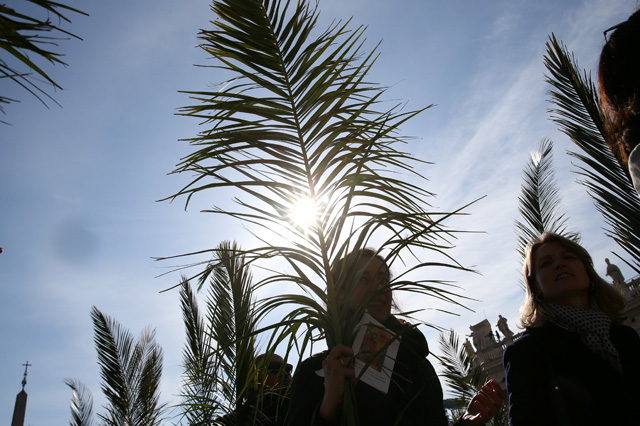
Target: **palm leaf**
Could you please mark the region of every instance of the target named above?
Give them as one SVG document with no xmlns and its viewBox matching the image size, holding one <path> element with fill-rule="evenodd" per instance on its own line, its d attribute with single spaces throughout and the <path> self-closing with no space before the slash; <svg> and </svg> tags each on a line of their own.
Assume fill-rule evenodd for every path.
<svg viewBox="0 0 640 426">
<path fill-rule="evenodd" d="M 460 339 L 453 329 L 447 333 L 441 332 L 438 339 L 442 355 L 437 358 L 444 370 L 442 374 L 445 378 L 445 382 L 457 401 L 457 409 L 461 412 L 457 416 L 455 408 L 453 418 L 459 418 L 474 396 L 490 378 L 488 373 L 482 366 L 477 359 L 474 352 L 466 345 L 460 343 Z M 508 426 L 508 413 L 507 404 L 501 406 L 496 414 L 488 424 L 495 426 Z"/>
<path fill-rule="evenodd" d="M 306 1 L 288 2 L 277 0 L 215 0 L 211 8 L 217 16 L 212 29 L 200 31 L 201 48 L 217 62 L 212 67 L 229 80 L 208 91 L 185 91 L 195 103 L 180 110 L 180 114 L 200 120 L 204 129 L 196 136 L 187 140 L 195 149 L 179 163 L 174 172 L 194 176 L 189 184 L 169 198 L 185 197 L 187 207 L 194 195 L 228 189 L 235 191 L 234 204 L 219 203 L 206 212 L 231 216 L 248 228 L 258 245 L 241 251 L 246 264 L 258 263 L 266 270 L 267 260 L 277 258 L 281 263 L 253 286 L 295 284 L 300 293 L 280 294 L 260 302 L 260 316 L 283 307 L 289 312 L 282 320 L 255 331 L 281 330 L 283 334 L 273 340 L 295 336 L 289 327 L 299 330 L 304 341 L 289 340 L 288 347 L 306 348 L 309 340 L 324 334 L 331 344 L 351 344 L 353 330 L 368 300 L 355 313 L 338 307 L 336 287 L 359 281 L 347 266 L 334 283 L 330 266 L 351 251 L 375 244 L 390 263 L 401 262 L 408 268 L 406 278 L 394 280 L 392 288 L 458 302 L 455 287 L 439 280 L 410 280 L 417 276 L 426 276 L 425 268 L 442 267 L 465 269 L 447 254 L 457 233 L 444 225 L 447 218 L 462 212 L 433 212 L 427 200 L 432 196 L 416 169 L 422 162 L 400 148 L 409 138 L 399 134 L 400 126 L 429 107 L 405 112 L 400 104 L 388 106 L 382 100 L 386 89 L 367 81 L 367 76 L 377 57 L 377 47 L 367 54 L 364 49 L 364 28 L 350 28 L 350 22 L 336 22 L 317 34 L 318 11 Z M 222 331 L 232 337 L 233 313 L 230 300 L 210 311 L 208 322 L 218 321 Z M 317 207 L 311 225 L 299 226 L 290 219 L 299 200 L 307 198 Z M 211 264 L 207 258 L 204 270 L 191 277 L 201 280 L 223 263 L 221 259 Z M 199 255 L 202 250 L 174 257 Z M 231 351 L 223 356 L 231 360 Z"/>
<path fill-rule="evenodd" d="M 162 371 L 162 366 L 163 356 L 161 348 L 155 341 L 155 330 L 145 329 L 142 333 L 138 340 L 137 347 L 140 354 L 142 368 L 139 374 L 137 372 L 133 374 L 137 388 L 134 410 L 137 418 L 142 420 L 143 424 L 152 425 L 159 425 L 163 420 L 162 415 L 164 411 L 165 404 L 160 404 L 160 386 Z"/>
<path fill-rule="evenodd" d="M 202 48 L 219 62 L 215 67 L 232 76 L 218 91 L 187 91 L 199 104 L 183 108 L 181 114 L 201 119 L 206 127 L 197 137 L 187 140 L 197 149 L 180 163 L 175 173 L 187 172 L 196 176 L 191 183 L 172 197 L 187 196 L 187 205 L 192 196 L 205 190 L 231 188 L 242 194 L 235 199 L 238 209 L 216 207 L 209 212 L 229 215 L 258 228 L 252 231 L 264 246 L 247 251 L 250 261 L 278 256 L 295 272 L 278 274 L 277 282 L 294 282 L 337 313 L 335 286 L 329 275 L 331 264 L 349 251 L 373 243 L 388 251 L 390 260 L 412 255 L 412 250 L 424 249 L 444 253 L 454 232 L 445 228 L 442 221 L 453 213 L 429 213 L 426 199 L 432 195 L 420 184 L 410 182 L 423 179 L 413 168 L 421 162 L 396 147 L 407 139 L 396 135 L 399 126 L 423 110 L 402 112 L 397 106 L 380 110 L 384 89 L 366 82 L 366 75 L 375 60 L 375 53 L 363 54 L 363 28 L 350 30 L 347 23 L 335 23 L 315 39 L 310 37 L 319 16 L 306 2 L 297 2 L 295 6 L 267 0 L 214 1 L 213 10 L 218 16 L 214 29 L 201 31 Z M 309 197 L 319 209 L 314 222 L 307 230 L 292 224 L 290 215 L 300 197 Z M 348 342 L 350 321 L 341 321 L 337 314 L 332 325 L 326 324 L 332 342 Z M 437 291 L 430 284 L 419 288 L 426 293 Z M 326 283 L 328 298 L 320 291 L 318 283 Z M 272 241 L 288 241 L 290 246 L 275 245 Z M 449 266 L 461 267 L 454 260 Z M 323 315 L 315 316 L 322 323 Z"/>
<path fill-rule="evenodd" d="M 41 81 L 31 75 L 35 73 L 56 89 L 62 89 L 50 76 L 31 59 L 30 55 L 53 64 L 67 65 L 61 60 L 62 54 L 51 50 L 51 46 L 58 46 L 57 42 L 65 36 L 81 39 L 79 37 L 52 23 L 50 18 L 43 20 L 27 15 L 3 4 L 0 7 L 0 49 L 9 55 L 9 58 L 0 59 L 0 78 L 7 78 L 20 86 L 47 106 L 44 97 L 56 102 L 40 85 Z M 82 11 L 60 3 L 47 0 L 26 0 L 27 2 L 39 7 L 46 13 L 53 15 L 60 21 L 71 22 L 64 14 L 70 12 L 88 15 Z M 16 100 L 0 95 L 0 104 L 12 102 Z M 13 66 L 12 60 L 18 64 Z M 0 105 L 0 111 L 4 111 Z"/>
<path fill-rule="evenodd" d="M 605 143 L 606 132 L 596 89 L 589 73 L 580 70 L 576 61 L 563 44 L 552 35 L 547 45 L 545 64 L 550 74 L 545 79 L 552 86 L 551 99 L 554 106 L 550 111 L 552 118 L 582 151 L 568 153 L 580 161 L 577 172 L 583 178 L 579 182 L 584 185 L 595 202 L 596 208 L 603 216 L 607 225 L 605 232 L 611 238 L 630 256 L 629 266 L 640 273 L 640 199 L 634 189 L 627 172 L 620 164 Z"/>
<path fill-rule="evenodd" d="M 93 422 L 93 398 L 91 392 L 81 383 L 72 379 L 65 379 L 64 381 L 72 390 L 73 394 L 71 402 L 71 417 L 70 426 L 92 426 Z"/>
<path fill-rule="evenodd" d="M 235 243 L 223 242 L 218 247 L 210 266 L 201 278 L 201 285 L 208 278 L 208 290 L 206 300 L 206 314 L 204 319 L 198 307 L 197 299 L 187 279 L 183 279 L 181 297 L 187 337 L 187 346 L 185 350 L 185 372 L 186 376 L 184 398 L 185 416 L 193 421 L 189 424 L 205 424 L 233 414 L 236 424 L 252 423 L 260 413 L 248 409 L 245 403 L 248 390 L 256 383 L 255 358 L 255 345 L 256 327 L 260 310 L 256 306 L 251 274 L 242 251 Z"/>
<path fill-rule="evenodd" d="M 460 344 L 460 339 L 453 329 L 446 333 L 439 333 L 439 346 L 442 354 L 438 359 L 443 369 L 443 374 L 446 383 L 449 387 L 454 397 L 460 401 L 460 406 L 465 407 L 473 397 L 481 388 L 488 379 L 488 374 L 480 365 L 472 352 L 469 351 L 464 345 Z"/>
<path fill-rule="evenodd" d="M 567 237 L 577 242 L 580 240 L 579 234 L 569 231 L 567 227 L 568 218 L 565 213 L 560 210 L 561 199 L 559 190 L 555 180 L 555 175 L 552 163 L 553 155 L 553 142 L 545 137 L 539 143 L 536 149 L 531 155 L 530 160 L 525 167 L 519 202 L 519 210 L 522 220 L 516 220 L 516 231 L 518 242 L 518 250 L 524 260 L 526 246 L 533 239 L 538 237 L 545 232 L 553 232 Z"/>
<path fill-rule="evenodd" d="M 98 414 L 106 425 L 120 425 L 143 424 L 152 426 L 161 424 L 164 405 L 159 403 L 159 389 L 162 366 L 162 350 L 155 340 L 155 332 L 145 329 L 137 341 L 132 337 L 131 333 L 114 320 L 101 313 L 97 308 L 93 306 L 91 314 L 94 325 L 95 341 L 102 381 L 101 388 L 108 402 L 105 414 Z"/>
<path fill-rule="evenodd" d="M 196 296 L 187 280 L 183 278 L 180 295 L 186 334 L 186 343 L 184 351 L 184 369 L 185 379 L 183 383 L 183 414 L 186 418 L 189 425 L 204 425 L 211 424 L 219 411 L 218 407 L 219 403 L 216 398 L 215 387 L 211 385 L 211 381 L 216 371 L 212 358 L 213 345 L 207 333 L 199 310 Z"/>
<path fill-rule="evenodd" d="M 228 395 L 229 399 L 237 404 L 241 401 L 247 383 L 251 383 L 253 378 L 253 368 L 255 361 L 254 335 L 256 328 L 256 319 L 254 309 L 252 279 L 241 251 L 237 245 L 226 242 L 219 245 L 220 249 L 216 254 L 218 267 L 214 270 L 211 279 L 207 318 L 211 326 L 210 331 L 212 339 L 217 343 L 222 356 L 225 375 L 229 378 L 234 378 L 235 388 L 232 394 Z"/>
</svg>

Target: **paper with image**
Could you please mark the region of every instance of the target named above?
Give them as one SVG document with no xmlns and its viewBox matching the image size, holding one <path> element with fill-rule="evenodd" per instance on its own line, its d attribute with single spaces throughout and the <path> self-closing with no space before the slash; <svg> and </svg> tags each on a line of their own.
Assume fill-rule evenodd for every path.
<svg viewBox="0 0 640 426">
<path fill-rule="evenodd" d="M 373 318 L 369 314 L 365 313 L 361 321 L 356 328 L 356 335 L 352 349 L 356 355 L 355 358 L 355 372 L 356 376 L 366 383 L 386 394 L 388 391 L 395 362 L 400 342 L 399 337 L 394 339 L 394 334 Z M 366 369 L 360 377 L 361 372 L 366 366 Z"/>
</svg>

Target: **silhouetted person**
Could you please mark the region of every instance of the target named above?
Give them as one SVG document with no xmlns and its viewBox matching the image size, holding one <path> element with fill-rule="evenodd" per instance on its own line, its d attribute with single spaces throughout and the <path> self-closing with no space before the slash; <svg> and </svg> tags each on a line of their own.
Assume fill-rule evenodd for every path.
<svg viewBox="0 0 640 426">
<path fill-rule="evenodd" d="M 590 255 L 583 247 L 571 240 L 553 233 L 545 233 L 528 244 L 523 270 L 526 287 L 526 298 L 520 310 L 520 322 L 526 329 L 523 335 L 504 351 L 504 363 L 509 401 L 509 420 L 511 426 L 564 426 L 569 425 L 592 426 L 639 426 L 640 417 L 633 408 L 640 398 L 640 364 L 640 338 L 635 330 L 623 324 L 624 299 L 617 290 L 597 274 Z"/>
<path fill-rule="evenodd" d="M 366 337 L 357 353 L 350 347 L 341 344 L 329 345 L 328 350 L 311 356 L 298 365 L 292 384 L 290 408 L 287 426 L 321 426 L 342 424 L 346 381 L 353 384 L 353 402 L 358 421 L 353 425 L 410 426 L 446 426 L 448 422 L 443 404 L 442 388 L 435 370 L 427 358 L 429 351 L 425 337 L 417 328 L 391 314 L 393 295 L 390 286 L 390 272 L 385 260 L 375 250 L 363 249 L 350 253 L 334 265 L 331 272 L 336 286 L 339 308 L 360 312 L 366 307 L 368 322 L 361 330 Z M 489 380 L 472 399 L 456 425 L 483 425 L 493 417 L 502 403 L 503 392 L 496 380 Z M 364 375 L 357 381 L 356 365 L 365 358 L 370 363 L 367 372 L 377 376 L 378 380 L 368 382 Z M 375 352 L 374 358 L 367 358 L 371 351 Z M 400 340 L 394 340 L 392 334 L 399 335 Z M 394 345 L 397 353 L 389 355 Z M 388 387 L 379 386 L 384 382 Z"/>
<path fill-rule="evenodd" d="M 602 111 L 604 112 L 607 143 L 611 150 L 621 163 L 627 166 L 635 188 L 640 195 L 640 149 L 636 149 L 640 139 L 640 9 L 625 21 L 605 31 L 606 43 L 602 50 L 599 62 L 598 77 Z"/>
<path fill-rule="evenodd" d="M 244 412 L 240 414 L 236 412 L 230 413 L 216 420 L 216 423 L 226 426 L 248 425 L 267 426 L 283 426 L 288 410 L 288 393 L 291 380 L 292 366 L 286 363 L 280 355 L 274 354 L 269 357 L 266 353 L 256 357 L 255 364 L 257 371 L 257 381 L 253 388 L 248 389 L 246 397 L 239 410 Z M 244 424 L 242 419 L 247 419 Z"/>
</svg>

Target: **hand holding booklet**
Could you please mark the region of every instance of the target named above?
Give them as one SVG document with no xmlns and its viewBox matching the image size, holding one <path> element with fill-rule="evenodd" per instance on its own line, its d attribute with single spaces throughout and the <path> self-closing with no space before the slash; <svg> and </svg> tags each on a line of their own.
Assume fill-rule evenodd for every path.
<svg viewBox="0 0 640 426">
<path fill-rule="evenodd" d="M 375 388 L 386 394 L 388 391 L 399 346 L 400 346 L 400 337 L 395 334 L 367 313 L 365 313 L 362 319 L 355 329 L 356 336 L 352 348 L 355 354 L 355 365 L 354 365 L 356 377 Z"/>
</svg>

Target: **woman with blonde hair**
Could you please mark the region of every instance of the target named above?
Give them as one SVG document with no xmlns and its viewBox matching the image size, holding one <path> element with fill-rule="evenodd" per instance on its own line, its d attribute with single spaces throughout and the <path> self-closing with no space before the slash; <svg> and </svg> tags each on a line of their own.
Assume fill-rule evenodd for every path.
<svg viewBox="0 0 640 426">
<path fill-rule="evenodd" d="M 527 245 L 523 271 L 526 287 L 526 297 L 521 309 L 521 324 L 527 331 L 505 350 L 504 359 L 509 400 L 509 418 L 511 426 L 532 425 L 640 425 L 640 417 L 630 409 L 640 398 L 640 391 L 637 385 L 640 380 L 640 338 L 633 328 L 622 325 L 625 299 L 595 271 L 591 257 L 585 249 L 574 241 L 553 233 L 545 233 Z"/>
</svg>

